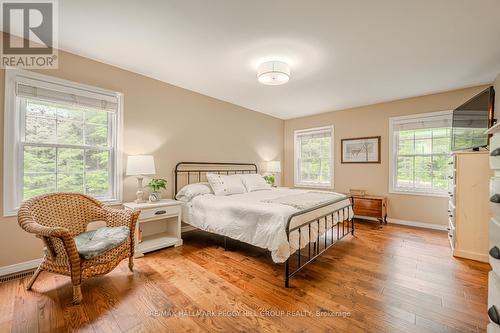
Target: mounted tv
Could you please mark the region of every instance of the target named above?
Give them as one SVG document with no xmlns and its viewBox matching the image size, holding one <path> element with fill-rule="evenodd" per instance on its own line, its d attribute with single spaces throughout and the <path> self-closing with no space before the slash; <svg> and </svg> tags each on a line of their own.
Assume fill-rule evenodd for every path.
<svg viewBox="0 0 500 333">
<path fill-rule="evenodd" d="M 488 135 L 484 133 L 488 128 L 492 126 L 494 121 L 493 117 L 494 107 L 494 91 L 493 87 L 489 87 L 460 106 L 453 111 L 452 120 L 452 126 L 451 149 L 453 151 L 470 150 L 468 149 L 477 150 L 488 145 Z"/>
</svg>

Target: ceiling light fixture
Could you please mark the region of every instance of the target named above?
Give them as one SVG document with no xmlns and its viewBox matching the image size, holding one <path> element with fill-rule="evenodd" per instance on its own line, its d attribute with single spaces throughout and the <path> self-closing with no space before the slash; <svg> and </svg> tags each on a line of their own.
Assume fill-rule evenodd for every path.
<svg viewBox="0 0 500 333">
<path fill-rule="evenodd" d="M 268 61 L 259 65 L 257 71 L 257 77 L 259 82 L 266 85 L 280 85 L 285 83 L 289 81 L 290 75 L 290 67 L 287 63 L 279 61 Z"/>
</svg>

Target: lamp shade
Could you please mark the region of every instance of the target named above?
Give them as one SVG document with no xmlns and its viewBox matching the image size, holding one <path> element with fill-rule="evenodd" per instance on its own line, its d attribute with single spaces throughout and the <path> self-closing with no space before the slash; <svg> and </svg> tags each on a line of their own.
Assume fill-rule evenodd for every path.
<svg viewBox="0 0 500 333">
<path fill-rule="evenodd" d="M 154 159 L 152 155 L 135 155 L 131 156 L 128 156 L 126 174 L 129 175 L 153 175 L 156 173 Z"/>
<path fill-rule="evenodd" d="M 281 171 L 281 165 L 280 161 L 269 161 L 268 163 L 267 161 L 266 170 L 267 172 L 276 173 L 280 173 Z"/>
</svg>

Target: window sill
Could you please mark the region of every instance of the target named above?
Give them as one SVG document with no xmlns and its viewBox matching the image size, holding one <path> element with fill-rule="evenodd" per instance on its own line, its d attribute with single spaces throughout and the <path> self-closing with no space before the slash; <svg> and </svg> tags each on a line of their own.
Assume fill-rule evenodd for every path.
<svg viewBox="0 0 500 333">
<path fill-rule="evenodd" d="M 315 189 L 332 190 L 334 189 L 333 185 L 327 185 L 309 184 L 299 184 L 295 183 L 294 186 L 296 188 L 302 188 Z"/>
<path fill-rule="evenodd" d="M 389 194 L 402 195 L 421 196 L 435 197 L 444 198 L 449 198 L 449 195 L 446 193 L 428 193 L 424 192 L 408 191 L 403 191 L 391 190 L 390 189 Z"/>
<path fill-rule="evenodd" d="M 114 206 L 122 205 L 123 201 L 122 200 L 114 199 L 104 200 L 96 199 L 106 205 L 111 207 Z M 18 211 L 19 207 L 17 207 L 13 210 L 8 210 L 3 212 L 3 217 L 13 217 L 17 216 Z"/>
<path fill-rule="evenodd" d="M 4 211 L 3 213 L 3 217 L 13 217 L 17 216 L 18 207 L 14 210 Z"/>
<path fill-rule="evenodd" d="M 101 200 L 97 199 L 107 206 L 113 206 L 122 205 L 123 201 L 121 200 Z"/>
</svg>

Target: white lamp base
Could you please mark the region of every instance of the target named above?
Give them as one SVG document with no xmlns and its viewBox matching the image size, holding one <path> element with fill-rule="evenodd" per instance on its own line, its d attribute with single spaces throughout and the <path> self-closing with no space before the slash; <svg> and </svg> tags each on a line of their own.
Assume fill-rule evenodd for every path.
<svg viewBox="0 0 500 333">
<path fill-rule="evenodd" d="M 136 192 L 136 200 L 133 201 L 136 203 L 144 203 L 147 201 L 145 200 L 144 199 L 144 194 L 142 182 L 143 181 L 143 177 L 137 177 L 138 185 L 138 189 Z"/>
</svg>

